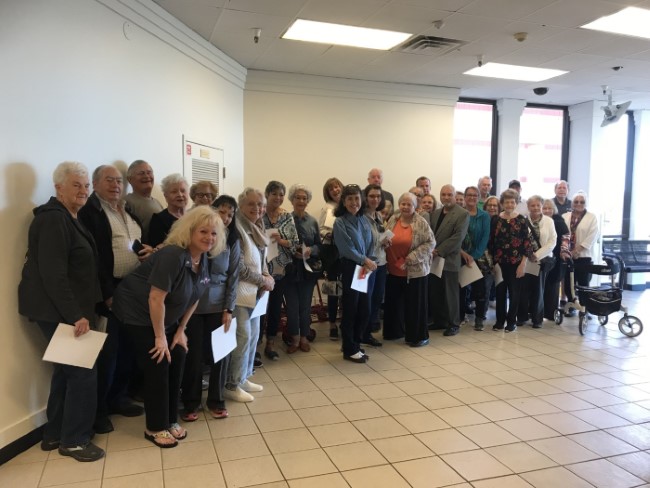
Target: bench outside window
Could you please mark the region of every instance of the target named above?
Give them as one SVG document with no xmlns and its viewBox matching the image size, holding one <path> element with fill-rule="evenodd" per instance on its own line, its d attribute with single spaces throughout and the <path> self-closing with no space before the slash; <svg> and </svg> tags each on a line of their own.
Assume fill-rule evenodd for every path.
<svg viewBox="0 0 650 488">
<path fill-rule="evenodd" d="M 635 240 L 613 239 L 613 240 L 603 240 L 602 251 L 603 255 L 608 255 L 620 258 L 623 271 L 621 275 L 621 287 L 625 289 L 645 289 L 645 284 L 635 285 L 631 285 L 627 284 L 626 275 L 630 273 L 646 273 L 650 272 L 650 240 Z"/>
</svg>

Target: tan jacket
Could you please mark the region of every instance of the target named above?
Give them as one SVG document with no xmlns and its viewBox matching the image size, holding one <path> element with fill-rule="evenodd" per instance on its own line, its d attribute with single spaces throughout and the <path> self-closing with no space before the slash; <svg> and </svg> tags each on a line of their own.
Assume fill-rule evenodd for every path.
<svg viewBox="0 0 650 488">
<path fill-rule="evenodd" d="M 415 278 L 427 276 L 429 274 L 432 260 L 432 252 L 435 247 L 435 239 L 429 224 L 423 217 L 416 213 L 411 223 L 412 233 L 412 242 L 406 260 L 407 278 Z M 389 219 L 387 228 L 393 231 L 400 218 L 399 213 Z"/>
</svg>

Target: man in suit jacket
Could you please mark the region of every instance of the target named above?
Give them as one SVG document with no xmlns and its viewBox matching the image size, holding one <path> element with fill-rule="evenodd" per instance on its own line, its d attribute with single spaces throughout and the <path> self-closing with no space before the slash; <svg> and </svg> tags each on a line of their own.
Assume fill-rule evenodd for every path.
<svg viewBox="0 0 650 488">
<path fill-rule="evenodd" d="M 444 336 L 452 336 L 458 333 L 460 324 L 459 303 L 459 272 L 461 264 L 460 251 L 469 226 L 469 215 L 467 211 L 456 204 L 454 187 L 449 184 L 441 187 L 440 196 L 441 208 L 435 210 L 431 218 L 431 223 L 436 241 L 436 247 L 433 252 L 433 258 L 440 257 L 445 259 L 442 277 L 432 276 L 431 283 L 430 305 L 433 309 L 433 329 L 445 328 Z"/>
</svg>

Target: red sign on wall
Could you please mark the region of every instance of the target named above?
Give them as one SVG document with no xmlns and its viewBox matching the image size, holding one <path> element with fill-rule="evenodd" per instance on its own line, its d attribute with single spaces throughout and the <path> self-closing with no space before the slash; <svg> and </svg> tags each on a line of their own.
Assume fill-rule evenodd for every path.
<svg viewBox="0 0 650 488">
<path fill-rule="evenodd" d="M 186 144 L 186 154 L 191 156 L 192 152 L 191 144 Z"/>
</svg>

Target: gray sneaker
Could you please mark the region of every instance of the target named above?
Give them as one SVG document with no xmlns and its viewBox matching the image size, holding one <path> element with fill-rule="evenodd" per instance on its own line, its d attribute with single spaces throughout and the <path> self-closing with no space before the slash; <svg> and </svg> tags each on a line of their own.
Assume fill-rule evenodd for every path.
<svg viewBox="0 0 650 488">
<path fill-rule="evenodd" d="M 483 331 L 484 329 L 483 321 L 482 320 L 477 318 L 475 321 L 474 330 L 477 331 Z"/>
<path fill-rule="evenodd" d="M 88 442 L 87 444 L 70 447 L 59 446 L 58 450 L 60 455 L 65 456 L 69 456 L 80 462 L 92 462 L 98 460 L 105 456 L 105 451 L 92 443 L 93 442 Z"/>
</svg>

